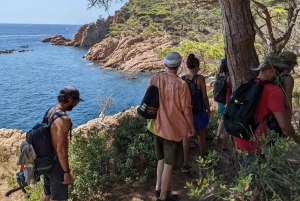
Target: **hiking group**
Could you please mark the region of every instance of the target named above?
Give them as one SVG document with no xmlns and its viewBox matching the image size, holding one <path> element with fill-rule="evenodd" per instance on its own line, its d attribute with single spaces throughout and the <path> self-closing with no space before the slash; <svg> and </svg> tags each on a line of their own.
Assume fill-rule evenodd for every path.
<svg viewBox="0 0 300 201">
<path fill-rule="evenodd" d="M 233 91 L 226 59 L 222 59 L 218 73 L 216 74 L 214 86 L 214 99 L 218 105 L 218 111 L 221 118 L 218 127 L 216 136 L 213 141 L 216 145 L 223 132 L 223 137 L 222 152 L 231 152 L 227 145 L 230 136 L 236 149 L 240 149 L 249 153 L 247 158 L 241 158 L 241 164 L 247 164 L 251 163 L 251 155 L 255 154 L 260 155 L 260 143 L 263 143 L 262 136 L 267 134 L 268 129 L 274 130 L 281 136 L 291 137 L 296 143 L 300 143 L 300 139 L 296 134 L 291 122 L 292 110 L 292 93 L 294 85 L 294 78 L 289 74 L 297 64 L 297 55 L 288 51 L 284 51 L 279 54 L 278 58 L 271 56 L 266 56 L 257 64 L 250 67 L 251 71 L 259 71 L 258 76 L 242 84 L 240 87 Z M 177 165 L 181 166 L 182 172 L 189 172 L 192 167 L 188 165 L 188 160 L 190 141 L 191 136 L 197 135 L 200 152 L 199 156 L 203 156 L 207 155 L 205 141 L 205 128 L 208 126 L 210 114 L 210 107 L 206 89 L 205 79 L 203 75 L 197 74 L 199 70 L 199 61 L 193 53 L 189 55 L 186 62 L 188 73 L 180 78 L 177 74 L 182 61 L 180 54 L 176 52 L 171 52 L 164 57 L 164 63 L 166 67 L 166 71 L 154 75 L 150 81 L 148 87 L 153 86 L 157 87 L 157 94 L 154 94 L 157 104 L 153 104 L 150 100 L 144 102 L 144 111 L 154 112 L 155 116 L 147 120 L 148 124 L 147 127 L 150 134 L 154 135 L 155 149 L 158 162 L 157 165 L 157 177 L 155 189 L 155 194 L 158 201 L 174 201 L 179 200 L 178 195 L 173 194 L 168 190 L 171 181 L 173 166 Z M 255 192 L 253 192 L 251 200 L 255 200 Z M 273 121 L 273 125 L 269 124 Z"/>
<path fill-rule="evenodd" d="M 198 74 L 200 63 L 193 53 L 189 55 L 186 62 L 188 73 L 179 78 L 177 74 L 182 61 L 180 54 L 176 52 L 170 52 L 164 58 L 165 72 L 157 73 L 152 76 L 149 82 L 146 93 L 141 105 L 138 109 L 138 113 L 147 119 L 147 127 L 149 134 L 154 136 L 154 143 L 157 160 L 157 176 L 154 194 L 158 201 L 174 201 L 179 200 L 178 195 L 172 194 L 169 188 L 172 177 L 173 165 L 181 166 L 182 172 L 188 172 L 193 168 L 188 164 L 190 141 L 190 137 L 196 135 L 201 156 L 207 156 L 205 130 L 209 123 L 210 115 L 210 106 L 206 89 L 205 76 Z M 278 58 L 271 56 L 264 57 L 259 64 L 250 67 L 252 71 L 259 71 L 258 76 L 246 82 L 233 91 L 226 59 L 222 59 L 219 70 L 216 76 L 214 86 L 214 99 L 218 105 L 218 111 L 221 118 L 214 143 L 218 143 L 219 137 L 223 134 L 222 152 L 228 152 L 232 151 L 226 146 L 230 136 L 236 148 L 252 154 L 260 154 L 259 141 L 263 134 L 267 134 L 267 128 L 272 128 L 283 136 L 288 136 L 300 143 L 291 124 L 292 108 L 291 103 L 294 84 L 293 77 L 289 74 L 297 64 L 297 57 L 293 52 L 285 51 L 280 53 Z M 27 184 L 36 181 L 36 177 L 43 175 L 43 186 L 44 192 L 43 201 L 68 200 L 68 185 L 71 181 L 70 168 L 68 160 L 68 135 L 71 131 L 72 123 L 65 111 L 70 111 L 82 100 L 77 89 L 71 86 L 67 86 L 61 90 L 58 96 L 58 104 L 48 109 L 41 124 L 37 124 L 26 135 L 26 140 L 21 145 L 21 153 L 17 164 L 24 166 L 24 172 Z M 251 164 L 251 156 L 242 160 Z"/>
</svg>

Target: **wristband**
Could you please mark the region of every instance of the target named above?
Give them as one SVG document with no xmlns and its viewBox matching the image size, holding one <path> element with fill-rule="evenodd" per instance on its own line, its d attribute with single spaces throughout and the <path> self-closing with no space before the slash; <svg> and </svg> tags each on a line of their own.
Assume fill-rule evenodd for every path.
<svg viewBox="0 0 300 201">
<path fill-rule="evenodd" d="M 68 168 L 65 172 L 65 170 L 62 171 L 65 173 L 70 173 L 72 171 Z"/>
</svg>

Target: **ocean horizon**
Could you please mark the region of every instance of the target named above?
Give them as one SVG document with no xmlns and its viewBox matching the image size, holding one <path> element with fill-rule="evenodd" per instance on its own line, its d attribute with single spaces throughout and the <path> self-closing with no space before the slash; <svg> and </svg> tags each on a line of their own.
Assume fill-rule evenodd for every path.
<svg viewBox="0 0 300 201">
<path fill-rule="evenodd" d="M 40 42 L 44 38 L 58 34 L 62 35 L 66 38 L 71 38 L 82 25 L 27 24 L 8 24 L 0 23 L 0 50 L 14 49 L 15 51 L 9 54 L 0 54 L 0 67 L 1 71 L 0 78 L 0 128 L 15 129 L 19 129 L 26 132 L 35 124 L 41 121 L 46 110 L 50 107 L 57 104 L 57 97 L 59 92 L 64 86 L 71 85 L 75 87 L 80 91 L 80 95 L 85 101 L 78 104 L 72 111 L 67 112 L 72 120 L 74 128 L 91 120 L 98 117 L 101 109 L 101 102 L 104 98 L 111 97 L 111 102 L 104 115 L 112 115 L 128 109 L 132 106 L 139 105 L 143 97 L 149 80 L 153 73 L 139 73 L 119 72 L 115 70 L 107 69 L 100 69 L 100 64 L 95 64 L 88 60 L 82 58 L 88 51 L 87 47 L 80 48 L 68 46 L 58 46 Z M 126 76 L 133 76 L 138 79 L 126 79 Z M 28 45 L 28 48 L 23 48 L 19 45 Z M 17 52 L 20 50 L 29 50 L 25 52 Z"/>
</svg>

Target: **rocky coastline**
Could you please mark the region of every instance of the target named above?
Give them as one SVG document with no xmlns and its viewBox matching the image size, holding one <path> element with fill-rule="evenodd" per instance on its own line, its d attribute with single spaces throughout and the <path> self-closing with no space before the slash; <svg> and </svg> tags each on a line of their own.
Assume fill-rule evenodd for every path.
<svg viewBox="0 0 300 201">
<path fill-rule="evenodd" d="M 104 130 L 111 125 L 116 124 L 120 118 L 124 116 L 125 115 L 137 115 L 136 108 L 137 110 L 137 106 L 135 106 L 123 112 L 120 112 L 116 114 L 107 116 L 100 116 L 97 118 L 90 120 L 86 123 L 78 126 L 72 130 L 72 133 L 79 132 L 85 133 L 91 128 L 95 128 L 104 129 Z M 19 150 L 19 146 L 21 142 L 25 140 L 26 132 L 21 130 L 16 129 L 12 129 L 0 128 L 0 147 L 9 149 L 12 152 Z"/>
</svg>

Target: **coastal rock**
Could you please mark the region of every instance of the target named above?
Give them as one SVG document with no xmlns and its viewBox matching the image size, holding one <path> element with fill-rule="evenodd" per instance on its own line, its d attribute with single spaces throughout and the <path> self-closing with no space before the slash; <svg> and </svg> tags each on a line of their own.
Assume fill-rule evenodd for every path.
<svg viewBox="0 0 300 201">
<path fill-rule="evenodd" d="M 112 38 L 107 38 L 91 47 L 88 52 L 84 57 L 85 58 L 102 64 L 100 68 L 112 68 L 118 70 L 132 72 L 147 72 L 145 71 L 158 72 L 166 69 L 161 59 L 155 51 L 157 49 L 164 49 L 171 46 L 171 41 L 168 36 L 152 37 L 146 39 L 140 36 L 134 37 L 129 36 L 120 39 Z"/>
<path fill-rule="evenodd" d="M 24 141 L 26 136 L 24 131 L 20 130 L 14 129 L 7 129 L 1 128 L 0 131 L 0 147 L 8 148 L 10 151 L 14 151 L 19 150 L 19 145 L 20 145 L 22 141 Z"/>
<path fill-rule="evenodd" d="M 52 37 L 45 38 L 40 41 L 43 42 L 50 42 L 54 45 L 74 46 L 77 47 L 91 46 L 99 42 L 104 39 L 109 30 L 109 26 L 111 23 L 112 18 L 108 18 L 106 21 L 98 19 L 95 23 L 86 24 L 81 26 L 77 32 L 71 39 L 67 39 L 65 38 L 61 35 L 55 35 Z"/>
<path fill-rule="evenodd" d="M 12 50 L 14 49 L 10 50 L 6 50 L 0 51 L 0 54 L 7 54 L 12 53 L 17 50 Z"/>
<path fill-rule="evenodd" d="M 85 124 L 81 125 L 76 128 L 75 127 L 72 131 L 73 133 L 78 131 L 85 132 L 89 129 L 94 127 L 103 129 L 110 125 L 118 123 L 118 119 L 119 119 L 125 115 L 133 115 L 133 116 L 137 115 L 137 105 L 136 107 L 132 107 L 129 109 L 123 112 L 118 113 L 114 115 L 108 116 L 102 116 L 89 121 Z M 16 129 L 9 129 L 1 128 L 0 131 L 0 147 L 9 149 L 10 151 L 14 151 L 19 150 L 19 146 L 26 138 L 26 134 L 24 131 Z M 102 126 L 105 125 L 107 126 Z"/>
<path fill-rule="evenodd" d="M 91 47 L 85 56 L 82 57 L 93 61 L 96 62 L 94 63 L 105 62 L 108 58 L 116 49 L 119 44 L 119 40 L 115 38 L 107 38 L 105 39 L 99 43 L 96 44 Z"/>
</svg>

